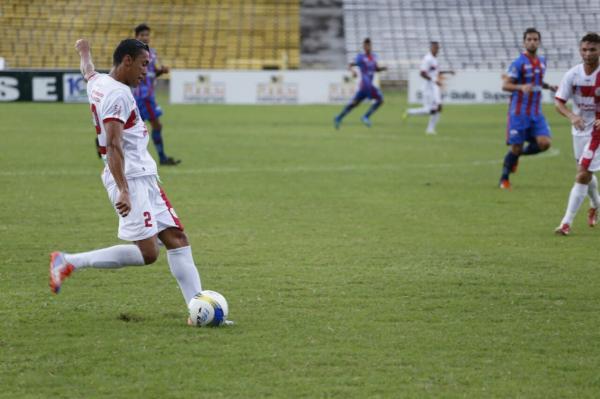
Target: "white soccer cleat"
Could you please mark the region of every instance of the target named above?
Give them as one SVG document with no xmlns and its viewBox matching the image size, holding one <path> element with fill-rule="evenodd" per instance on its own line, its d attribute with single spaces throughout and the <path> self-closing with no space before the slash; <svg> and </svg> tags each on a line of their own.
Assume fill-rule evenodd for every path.
<svg viewBox="0 0 600 399">
<path fill-rule="evenodd" d="M 435 135 L 438 133 L 434 130 L 427 130 L 426 133 L 428 135 Z"/>
</svg>

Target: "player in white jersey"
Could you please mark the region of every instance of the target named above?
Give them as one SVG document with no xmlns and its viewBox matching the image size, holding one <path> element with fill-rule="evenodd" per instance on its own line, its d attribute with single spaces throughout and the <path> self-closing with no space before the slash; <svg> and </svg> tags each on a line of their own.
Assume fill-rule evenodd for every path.
<svg viewBox="0 0 600 399">
<path fill-rule="evenodd" d="M 593 173 L 600 170 L 600 152 L 598 148 L 600 144 L 600 131 L 596 130 L 599 124 L 598 116 L 600 95 L 600 36 L 595 33 L 589 33 L 582 38 L 579 48 L 583 63 L 572 68 L 565 74 L 555 95 L 555 103 L 557 111 L 570 120 L 572 125 L 573 145 L 575 157 L 578 163 L 578 169 L 574 185 L 571 191 L 566 212 L 560 224 L 555 230 L 557 234 L 566 235 L 570 233 L 573 220 L 586 195 L 590 197 L 591 206 L 588 212 L 588 223 L 590 227 L 596 226 L 600 202 L 597 178 Z M 572 100 L 573 106 L 571 111 L 566 106 L 567 100 Z"/>
<path fill-rule="evenodd" d="M 420 76 L 424 79 L 423 90 L 423 106 L 419 108 L 413 108 L 409 109 L 403 114 L 403 120 L 412 115 L 430 115 L 428 126 L 426 132 L 428 134 L 436 134 L 435 128 L 439 120 L 440 114 L 442 110 L 442 96 L 441 92 L 442 80 L 443 75 L 448 74 L 454 74 L 454 71 L 440 71 L 437 58 L 440 47 L 438 42 L 432 41 L 430 44 L 430 52 L 424 56 L 420 66 Z"/>
<path fill-rule="evenodd" d="M 113 55 L 113 68 L 109 74 L 101 74 L 96 72 L 92 63 L 89 45 L 86 40 L 78 40 L 75 46 L 81 57 L 81 72 L 88 83 L 87 91 L 101 153 L 105 163 L 102 180 L 119 219 L 118 238 L 135 243 L 128 245 L 119 245 L 83 253 L 70 254 L 62 252 L 52 252 L 50 264 L 50 285 L 52 293 L 58 293 L 64 280 L 74 271 L 90 267 L 105 269 L 146 265 L 155 262 L 159 254 L 159 239 L 167 249 L 167 259 L 172 273 L 179 285 L 186 303 L 201 290 L 201 281 L 193 259 L 190 245 L 182 226 L 164 192 L 158 184 L 157 166 L 147 149 L 149 139 L 148 133 L 130 89 L 139 84 L 145 77 L 149 60 L 149 50 L 147 45 L 135 39 L 126 39 L 119 44 Z"/>
</svg>

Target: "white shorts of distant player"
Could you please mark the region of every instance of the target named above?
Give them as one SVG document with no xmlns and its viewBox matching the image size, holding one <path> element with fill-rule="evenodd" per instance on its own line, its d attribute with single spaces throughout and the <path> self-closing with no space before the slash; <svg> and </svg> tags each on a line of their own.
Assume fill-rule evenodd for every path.
<svg viewBox="0 0 600 399">
<path fill-rule="evenodd" d="M 439 86 L 433 82 L 429 82 L 423 86 L 423 106 L 428 109 L 432 111 L 437 111 L 442 103 L 441 91 Z"/>
<path fill-rule="evenodd" d="M 118 237 L 123 240 L 128 241 L 136 241 L 145 239 L 153 236 L 170 227 L 177 227 L 183 230 L 180 222 L 166 195 L 162 189 L 158 184 L 156 176 L 143 176 L 126 180 L 128 181 L 131 206 L 131 211 L 126 217 L 122 217 L 117 213 L 119 220 Z M 116 185 L 110 176 L 104 173 L 102 179 L 113 207 L 118 199 L 119 191 Z"/>
<path fill-rule="evenodd" d="M 583 136 L 587 139 L 580 153 L 580 157 L 578 157 L 578 164 L 585 167 L 589 172 L 596 172 L 600 170 L 600 136 L 595 138 L 591 137 L 587 137 Z M 577 149 L 574 135 L 574 144 L 575 154 L 577 157 Z M 581 145 L 578 142 L 577 145 Z"/>
</svg>

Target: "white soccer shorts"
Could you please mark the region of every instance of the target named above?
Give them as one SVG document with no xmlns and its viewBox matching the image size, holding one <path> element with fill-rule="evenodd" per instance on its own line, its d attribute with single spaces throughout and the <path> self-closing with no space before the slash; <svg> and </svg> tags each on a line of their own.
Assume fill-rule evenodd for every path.
<svg viewBox="0 0 600 399">
<path fill-rule="evenodd" d="M 183 230 L 183 227 L 180 222 L 165 193 L 158 184 L 156 176 L 143 176 L 127 180 L 129 188 L 131 207 L 130 213 L 126 217 L 122 217 L 117 213 L 119 219 L 118 238 L 127 241 L 139 241 L 153 236 L 170 227 L 176 227 Z M 118 198 L 119 191 L 112 178 L 106 179 L 109 175 L 105 173 L 103 176 L 103 182 L 107 191 L 110 201 L 114 206 Z"/>
<path fill-rule="evenodd" d="M 423 92 L 423 106 L 428 109 L 432 111 L 437 111 L 439 107 L 442 103 L 441 92 L 440 88 L 436 83 L 431 83 L 425 85 Z"/>
<path fill-rule="evenodd" d="M 600 170 L 600 134 L 593 134 L 592 137 L 588 137 L 588 139 L 583 149 L 581 157 L 578 162 L 582 166 L 587 170 L 591 172 L 595 172 Z"/>
<path fill-rule="evenodd" d="M 578 136 L 574 135 L 572 136 L 573 140 L 573 148 L 575 159 L 578 161 L 581 157 L 583 153 L 585 147 L 591 138 L 589 135 L 583 136 Z"/>
</svg>

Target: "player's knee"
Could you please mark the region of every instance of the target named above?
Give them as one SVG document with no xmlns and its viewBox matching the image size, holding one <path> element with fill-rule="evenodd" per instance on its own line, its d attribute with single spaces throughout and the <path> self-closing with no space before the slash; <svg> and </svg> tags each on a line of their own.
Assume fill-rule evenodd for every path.
<svg viewBox="0 0 600 399">
<path fill-rule="evenodd" d="M 592 174 L 590 172 L 586 171 L 578 171 L 577 175 L 576 176 L 576 182 L 580 184 L 589 184 L 592 178 Z"/>
<path fill-rule="evenodd" d="M 515 155 L 521 155 L 522 151 L 522 145 L 512 145 L 511 148 L 511 152 Z"/>
<path fill-rule="evenodd" d="M 538 148 L 539 146 L 540 151 L 544 151 L 548 150 L 551 146 L 551 142 L 549 140 L 545 140 L 538 143 Z"/>
<path fill-rule="evenodd" d="M 144 264 L 147 265 L 153 264 L 157 260 L 159 255 L 159 251 L 158 248 L 148 248 L 143 250 L 142 251 L 142 255 L 144 260 Z"/>
<path fill-rule="evenodd" d="M 159 235 L 160 240 L 162 241 L 167 249 L 174 249 L 189 246 L 189 242 L 186 234 L 180 229 L 175 227 L 171 227 L 162 231 Z"/>
</svg>

